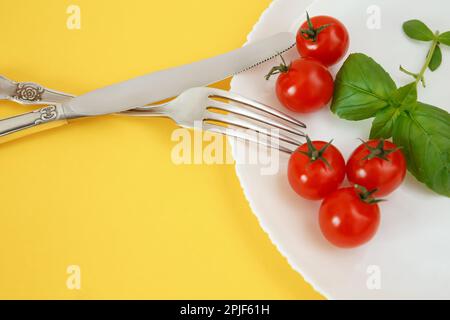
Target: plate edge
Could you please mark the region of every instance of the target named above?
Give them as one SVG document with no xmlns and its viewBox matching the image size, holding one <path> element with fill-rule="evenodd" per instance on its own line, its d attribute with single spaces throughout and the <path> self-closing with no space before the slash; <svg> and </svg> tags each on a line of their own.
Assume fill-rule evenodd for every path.
<svg viewBox="0 0 450 320">
<path fill-rule="evenodd" d="M 261 220 L 258 215 L 257 215 L 252 203 L 249 199 L 245 188 L 242 183 L 241 175 L 237 167 L 238 165 L 236 162 L 235 167 L 235 172 L 245 198 L 253 214 L 256 218 L 260 226 L 263 231 L 267 236 L 272 244 L 286 261 L 291 268 L 297 273 L 317 292 L 323 296 L 327 299 L 331 300 L 335 299 L 331 295 L 326 292 L 316 283 L 312 279 L 305 275 L 301 268 L 289 258 L 289 256 L 271 236 L 268 231 L 267 227 Z M 267 8 L 263 12 L 260 16 L 258 20 L 253 26 L 251 30 L 247 35 L 245 45 L 251 42 L 256 29 L 261 25 L 269 13 L 271 11 L 285 0 L 273 0 Z M 233 158 L 235 158 L 235 149 L 236 145 L 234 144 L 232 139 L 228 139 L 229 142 L 232 148 L 231 149 Z M 233 91 L 234 81 L 235 83 L 235 78 L 233 77 L 230 83 L 230 90 Z"/>
</svg>

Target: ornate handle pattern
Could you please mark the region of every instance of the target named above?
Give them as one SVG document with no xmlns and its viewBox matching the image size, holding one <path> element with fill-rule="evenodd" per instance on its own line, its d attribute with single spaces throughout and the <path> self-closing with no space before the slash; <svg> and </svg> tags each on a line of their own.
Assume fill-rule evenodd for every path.
<svg viewBox="0 0 450 320">
<path fill-rule="evenodd" d="M 14 100 L 19 103 L 23 103 L 38 102 L 42 100 L 42 95 L 45 91 L 45 88 L 44 88 L 38 84 L 34 83 L 17 83 L 16 89 L 14 95 L 12 96 L 12 100 Z"/>
<path fill-rule="evenodd" d="M 0 120 L 0 137 L 8 136 L 14 133 L 25 130 L 22 135 L 27 135 L 27 132 L 32 133 L 36 131 L 40 131 L 45 129 L 67 123 L 66 117 L 61 106 L 59 105 L 52 105 L 27 113 Z M 38 130 L 29 130 L 27 129 L 38 128 Z M 46 126 L 46 124 L 51 124 L 50 126 Z"/>
<path fill-rule="evenodd" d="M 20 104 L 40 104 L 47 105 L 45 104 L 63 103 L 68 101 L 74 97 L 73 95 L 53 90 L 43 86 L 34 82 L 16 82 L 0 75 L 0 99 L 4 99 L 14 101 Z"/>
</svg>

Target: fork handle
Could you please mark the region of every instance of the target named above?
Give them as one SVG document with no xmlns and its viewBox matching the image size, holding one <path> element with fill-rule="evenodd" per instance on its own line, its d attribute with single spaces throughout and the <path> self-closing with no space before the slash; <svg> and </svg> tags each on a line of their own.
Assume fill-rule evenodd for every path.
<svg viewBox="0 0 450 320">
<path fill-rule="evenodd" d="M 73 98 L 73 95 L 47 88 L 39 84 L 32 82 L 16 82 L 0 75 L 0 98 L 13 101 L 22 104 L 38 104 L 42 105 L 65 102 Z"/>
<path fill-rule="evenodd" d="M 0 120 L 0 143 L 8 142 L 9 141 L 38 132 L 57 127 L 68 123 L 67 119 L 60 105 L 51 105 L 40 109 L 30 112 L 4 119 Z"/>
</svg>

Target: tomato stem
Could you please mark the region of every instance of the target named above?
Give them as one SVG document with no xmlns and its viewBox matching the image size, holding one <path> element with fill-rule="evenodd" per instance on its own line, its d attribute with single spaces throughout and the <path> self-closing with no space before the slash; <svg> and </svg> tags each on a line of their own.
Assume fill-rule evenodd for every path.
<svg viewBox="0 0 450 320">
<path fill-rule="evenodd" d="M 282 61 L 280 64 L 280 65 L 272 67 L 272 68 L 269 72 L 265 77 L 266 80 L 269 80 L 271 76 L 278 74 L 285 73 L 289 71 L 290 67 L 290 65 L 288 66 L 285 61 L 282 55 L 280 53 L 279 55 Z"/>
<path fill-rule="evenodd" d="M 364 145 L 370 152 L 367 156 L 362 159 L 363 160 L 370 160 L 374 158 L 378 158 L 387 161 L 389 161 L 388 155 L 400 149 L 402 147 L 398 147 L 391 149 L 385 149 L 384 146 L 384 139 L 380 139 L 379 142 L 376 147 L 372 147 L 365 141 L 361 139 L 360 139 Z"/>
<path fill-rule="evenodd" d="M 373 194 L 378 191 L 378 189 L 374 189 L 369 191 L 368 189 L 360 185 L 356 184 L 355 183 L 354 187 L 358 193 L 359 196 L 361 200 L 362 201 L 368 204 L 374 204 L 385 201 L 384 199 L 378 199 L 373 197 Z"/>
<path fill-rule="evenodd" d="M 305 40 L 309 40 L 313 42 L 317 42 L 318 35 L 324 30 L 330 26 L 332 24 L 326 24 L 321 26 L 317 28 L 315 28 L 311 20 L 308 12 L 306 12 L 308 29 L 300 29 L 299 32 L 301 35 Z"/>
<path fill-rule="evenodd" d="M 306 135 L 308 150 L 307 152 L 303 151 L 298 151 L 301 153 L 309 157 L 312 163 L 313 162 L 319 160 L 320 160 L 326 164 L 329 168 L 332 168 L 330 164 L 326 158 L 323 155 L 327 149 L 331 144 L 333 140 L 330 141 L 319 150 L 316 149 L 308 135 L 307 137 Z"/>
</svg>

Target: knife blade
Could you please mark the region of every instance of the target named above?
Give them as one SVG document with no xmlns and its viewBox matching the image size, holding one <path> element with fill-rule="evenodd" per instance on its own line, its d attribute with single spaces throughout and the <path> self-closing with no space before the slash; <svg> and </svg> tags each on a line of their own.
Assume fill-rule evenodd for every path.
<svg viewBox="0 0 450 320">
<path fill-rule="evenodd" d="M 74 98 L 62 105 L 63 109 L 69 110 L 80 116 L 92 116 L 119 112 L 176 96 L 188 88 L 208 85 L 224 79 L 263 63 L 288 50 L 295 45 L 295 35 L 288 32 L 282 32 L 256 42 L 250 43 L 241 48 L 212 58 L 173 68 L 155 72 L 123 82 L 111 85 Z"/>
<path fill-rule="evenodd" d="M 208 85 L 261 64 L 292 48 L 295 44 L 295 34 L 286 32 L 277 34 L 259 41 L 250 43 L 241 48 L 219 56 L 166 70 L 156 72 L 90 92 L 84 95 L 72 98 L 67 94 L 62 104 L 53 104 L 31 112 L 0 120 L 0 143 L 59 126 L 67 124 L 70 119 L 120 112 L 169 98 L 177 95 L 189 88 Z"/>
</svg>

